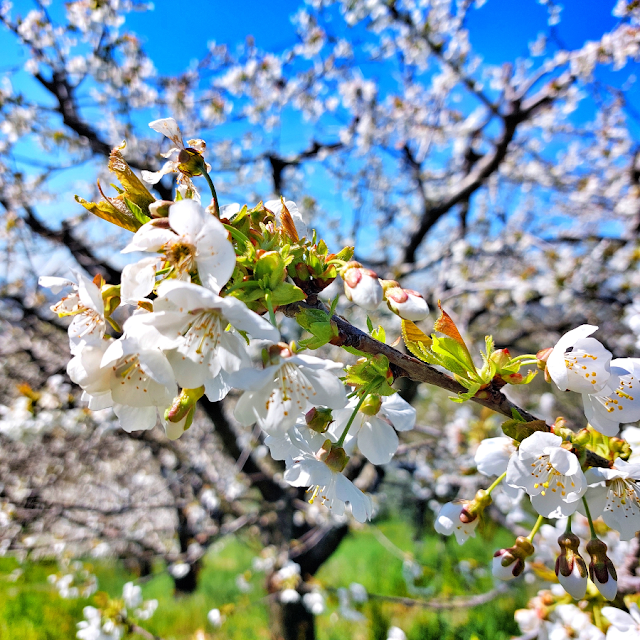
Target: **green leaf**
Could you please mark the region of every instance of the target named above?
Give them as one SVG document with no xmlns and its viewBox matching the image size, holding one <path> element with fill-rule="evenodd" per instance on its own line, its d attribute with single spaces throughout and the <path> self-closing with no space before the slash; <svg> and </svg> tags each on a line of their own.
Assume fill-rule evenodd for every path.
<svg viewBox="0 0 640 640">
<path fill-rule="evenodd" d="M 371 333 L 372 338 L 373 338 L 381 342 L 386 344 L 386 333 L 382 325 L 379 325 L 377 329 L 373 330 Z"/>
<path fill-rule="evenodd" d="M 514 419 L 505 421 L 501 426 L 504 434 L 519 442 L 530 436 L 532 434 L 537 431 L 546 431 L 547 429 L 546 423 L 542 420 L 537 420 L 529 422 L 525 422 L 514 418 Z M 512 410 L 512 414 L 514 411 L 517 415 L 517 411 L 513 410 Z M 518 417 L 522 417 L 518 413 Z"/>
<path fill-rule="evenodd" d="M 434 335 L 431 349 L 438 357 L 441 361 L 443 366 L 452 372 L 461 376 L 471 379 L 477 378 L 477 374 L 475 366 L 469 357 L 468 351 L 455 340 L 448 337 L 439 337 Z"/>
<path fill-rule="evenodd" d="M 275 306 L 280 306 L 303 300 L 306 298 L 306 294 L 298 287 L 290 283 L 282 282 L 272 291 L 272 301 Z"/>
<path fill-rule="evenodd" d="M 128 209 L 132 212 L 134 216 L 142 225 L 151 220 L 151 218 L 145 214 L 139 206 L 124 195 L 123 199 Z"/>
<path fill-rule="evenodd" d="M 373 332 L 374 328 L 373 324 L 369 316 L 367 314 L 367 319 L 366 319 L 368 331 L 371 334 Z"/>
</svg>

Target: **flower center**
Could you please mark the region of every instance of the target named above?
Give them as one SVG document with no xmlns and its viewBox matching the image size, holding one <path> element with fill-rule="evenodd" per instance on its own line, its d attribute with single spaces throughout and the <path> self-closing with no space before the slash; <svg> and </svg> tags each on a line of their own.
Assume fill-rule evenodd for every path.
<svg viewBox="0 0 640 640">
<path fill-rule="evenodd" d="M 278 380 L 282 395 L 281 402 L 289 402 L 295 404 L 295 408 L 299 414 L 305 412 L 307 401 L 317 393 L 304 375 L 296 365 L 285 362 L 281 367 Z M 267 401 L 266 405 L 267 411 L 275 399 L 275 389 Z M 284 416 L 289 416 L 289 406 L 284 412 Z"/>
<path fill-rule="evenodd" d="M 222 334 L 222 328 L 221 315 L 215 311 L 204 311 L 197 314 L 193 322 L 185 335 L 185 343 L 179 349 L 182 354 L 192 360 L 202 363 L 208 354 L 216 350 L 219 341 Z"/>
<path fill-rule="evenodd" d="M 165 249 L 165 253 L 168 261 L 178 272 L 187 273 L 194 269 L 195 265 L 195 259 L 197 251 L 195 246 L 182 240 L 178 240 Z"/>
<path fill-rule="evenodd" d="M 598 357 L 580 350 L 572 350 L 564 352 L 564 359 L 566 368 L 576 375 L 583 376 L 594 385 L 597 383 L 597 373 L 594 365 Z"/>
<path fill-rule="evenodd" d="M 149 381 L 149 376 L 143 370 L 140 364 L 139 359 L 137 354 L 133 354 L 125 357 L 120 360 L 112 367 L 116 378 L 120 379 L 120 384 L 124 385 L 128 384 L 135 385 L 137 390 L 142 389 L 144 393 L 148 392 L 147 384 Z"/>
<path fill-rule="evenodd" d="M 562 497 L 566 496 L 567 484 L 569 484 L 571 488 L 575 488 L 575 484 L 571 479 L 557 471 L 551 463 L 548 455 L 540 455 L 536 461 L 531 464 L 532 470 L 532 474 L 537 481 L 534 485 L 534 489 L 542 488 L 541 495 L 545 497 L 548 491 L 555 493 L 559 492 Z"/>
</svg>

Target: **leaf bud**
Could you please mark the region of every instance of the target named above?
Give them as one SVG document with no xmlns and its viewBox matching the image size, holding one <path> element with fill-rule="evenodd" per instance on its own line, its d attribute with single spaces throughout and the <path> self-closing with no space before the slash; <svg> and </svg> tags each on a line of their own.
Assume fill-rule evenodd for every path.
<svg viewBox="0 0 640 640">
<path fill-rule="evenodd" d="M 511 355 L 508 349 L 504 348 L 495 351 L 491 354 L 490 359 L 496 366 L 498 371 L 508 366 L 511 361 Z"/>
<path fill-rule="evenodd" d="M 588 543 L 586 548 L 591 557 L 589 568 L 589 574 L 591 579 L 605 599 L 612 600 L 616 597 L 617 591 L 617 574 L 613 564 L 606 554 L 607 550 L 607 545 L 602 541 L 596 538 L 592 538 Z"/>
<path fill-rule="evenodd" d="M 305 422 L 309 428 L 318 433 L 324 433 L 333 421 L 332 411 L 330 408 L 318 407 L 314 407 L 305 414 Z"/>
<path fill-rule="evenodd" d="M 533 545 L 526 537 L 520 536 L 516 539 L 514 546 L 510 548 L 498 550 L 494 555 L 492 569 L 494 577 L 507 581 L 519 576 L 523 571 L 525 567 L 525 560 L 533 554 L 535 550 Z"/>
<path fill-rule="evenodd" d="M 556 561 L 555 568 L 555 572 L 560 583 L 567 592 L 576 599 L 581 599 L 585 596 L 587 587 L 587 569 L 586 564 L 579 552 L 580 539 L 574 533 L 568 532 L 563 534 L 557 539 L 562 550 Z"/>
<path fill-rule="evenodd" d="M 273 290 L 285 279 L 285 267 L 284 260 L 278 251 L 269 251 L 262 254 L 257 261 L 254 267 L 254 273 L 255 279 L 259 281 L 265 279 L 269 288 Z"/>
</svg>

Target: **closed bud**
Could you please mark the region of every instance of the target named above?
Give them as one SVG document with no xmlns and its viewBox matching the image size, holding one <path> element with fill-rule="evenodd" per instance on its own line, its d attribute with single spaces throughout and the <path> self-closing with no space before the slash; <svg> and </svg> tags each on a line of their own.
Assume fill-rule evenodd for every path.
<svg viewBox="0 0 640 640">
<path fill-rule="evenodd" d="M 561 552 L 556 561 L 555 570 L 557 576 L 560 583 L 567 592 L 576 599 L 581 599 L 585 596 L 587 587 L 587 568 L 584 560 L 578 552 L 580 540 L 575 534 L 569 532 L 563 534 L 558 538 L 558 542 L 561 548 Z"/>
<path fill-rule="evenodd" d="M 540 366 L 542 362 L 542 364 L 546 365 L 546 363 L 553 350 L 553 347 L 549 347 L 541 350 L 537 352 L 536 357 L 538 361 L 538 365 L 540 368 L 544 368 L 544 366 Z"/>
<path fill-rule="evenodd" d="M 591 441 L 591 434 L 588 429 L 585 428 L 573 434 L 572 439 L 573 444 L 577 446 L 584 446 L 588 445 Z"/>
<path fill-rule="evenodd" d="M 153 218 L 164 218 L 168 217 L 169 211 L 169 207 L 174 204 L 172 201 L 159 200 L 154 202 L 149 205 L 149 215 Z"/>
<path fill-rule="evenodd" d="M 196 403 L 201 398 L 204 393 L 204 386 L 194 389 L 183 389 L 178 397 L 175 398 L 172 404 L 164 413 L 164 425 L 167 436 L 172 440 L 179 438 L 184 432 L 190 428 L 195 414 Z"/>
<path fill-rule="evenodd" d="M 500 349 L 493 352 L 490 357 L 491 361 L 497 365 L 498 371 L 505 367 L 510 363 L 511 359 L 511 355 L 508 349 Z"/>
<path fill-rule="evenodd" d="M 384 297 L 390 310 L 403 319 L 415 322 L 423 320 L 429 315 L 429 308 L 427 303 L 421 294 L 416 291 L 395 286 L 388 288 L 384 291 Z"/>
<path fill-rule="evenodd" d="M 347 263 L 340 272 L 344 282 L 344 287 L 346 298 L 367 311 L 374 311 L 379 305 L 382 300 L 383 294 L 382 288 L 375 272 L 365 268 L 358 262 L 353 261 Z"/>
<path fill-rule="evenodd" d="M 607 545 L 602 541 L 596 538 L 592 538 L 586 546 L 587 552 L 591 555 L 591 560 L 589 566 L 589 576 L 605 599 L 612 600 L 616 597 L 617 591 L 617 574 L 613 564 L 606 554 L 607 550 Z"/>
<path fill-rule="evenodd" d="M 520 536 L 516 540 L 514 546 L 510 548 L 498 550 L 494 555 L 492 569 L 492 573 L 495 577 L 505 581 L 513 579 L 518 576 L 524 571 L 526 558 L 532 556 L 535 550 L 531 542 L 526 537 Z"/>
<path fill-rule="evenodd" d="M 332 410 L 328 408 L 322 408 L 314 407 L 306 413 L 305 418 L 306 423 L 309 428 L 318 433 L 324 433 L 333 421 Z"/>
</svg>

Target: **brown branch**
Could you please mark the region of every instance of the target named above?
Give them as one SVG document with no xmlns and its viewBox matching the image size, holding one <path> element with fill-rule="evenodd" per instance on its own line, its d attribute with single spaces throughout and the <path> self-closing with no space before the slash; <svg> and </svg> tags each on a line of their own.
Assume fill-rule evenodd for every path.
<svg viewBox="0 0 640 640">
<path fill-rule="evenodd" d="M 331 320 L 338 329 L 338 335 L 331 343 L 337 346 L 350 347 L 371 355 L 383 354 L 388 359 L 395 378 L 405 376 L 417 382 L 423 382 L 446 390 L 456 394 L 464 393 L 468 390 L 446 374 L 439 371 L 432 366 L 414 357 L 403 353 L 373 338 L 356 327 L 340 316 L 333 315 Z M 540 419 L 508 400 L 496 383 L 492 382 L 488 387 L 480 391 L 470 400 L 512 419 L 516 412 L 527 422 L 532 422 Z M 310 308 L 328 311 L 327 306 L 310 295 L 306 302 L 293 303 L 279 308 L 289 317 L 294 317 L 303 309 Z M 586 461 L 587 465 L 610 468 L 611 462 L 588 450 Z"/>
</svg>

